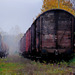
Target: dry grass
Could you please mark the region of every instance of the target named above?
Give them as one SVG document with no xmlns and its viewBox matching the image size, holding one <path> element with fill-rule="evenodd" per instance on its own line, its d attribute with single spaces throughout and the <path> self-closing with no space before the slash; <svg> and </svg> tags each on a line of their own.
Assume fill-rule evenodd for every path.
<svg viewBox="0 0 75 75">
<path fill-rule="evenodd" d="M 75 66 L 74 62 L 75 64 L 75 58 L 68 63 L 64 62 L 61 62 L 59 66 L 58 64 L 60 63 L 56 64 L 51 64 L 53 63 L 49 64 L 51 63 L 47 64 L 38 62 L 40 61 L 37 62 L 26 59 L 17 55 L 14 55 L 10 56 L 6 57 L 8 58 L 4 58 L 0 59 L 0 75 L 72 75 L 72 73 L 75 69 L 69 68 L 67 68 L 68 64 L 74 66 Z"/>
</svg>

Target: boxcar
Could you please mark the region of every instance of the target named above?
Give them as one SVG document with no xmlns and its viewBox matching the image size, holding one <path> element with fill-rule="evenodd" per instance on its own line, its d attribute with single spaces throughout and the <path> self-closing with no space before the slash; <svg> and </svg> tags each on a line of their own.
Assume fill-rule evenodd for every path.
<svg viewBox="0 0 75 75">
<path fill-rule="evenodd" d="M 26 48 L 25 50 L 28 54 L 29 52 L 31 56 L 35 56 L 34 55 L 36 56 L 47 55 L 47 56 L 51 54 L 58 55 L 62 55 L 60 54 L 67 55 L 65 54 L 69 55 L 73 53 L 74 51 L 74 40 L 75 36 L 74 38 L 75 24 L 75 17 L 70 13 L 64 10 L 60 9 L 54 9 L 47 11 L 42 14 L 36 19 L 28 30 L 25 34 L 26 34 Z"/>
</svg>

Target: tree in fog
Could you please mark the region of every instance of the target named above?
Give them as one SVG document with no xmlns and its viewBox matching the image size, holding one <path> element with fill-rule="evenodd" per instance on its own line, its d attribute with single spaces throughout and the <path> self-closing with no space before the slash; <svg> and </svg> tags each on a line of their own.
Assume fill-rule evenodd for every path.
<svg viewBox="0 0 75 75">
<path fill-rule="evenodd" d="M 7 34 L 3 35 L 3 39 L 6 44 L 7 42 L 7 44 L 9 47 L 9 54 L 13 54 L 19 51 L 19 42 L 23 35 L 24 35 L 21 31 L 19 26 L 17 24 L 16 26 L 11 28 L 10 33 L 11 34 Z"/>
<path fill-rule="evenodd" d="M 16 35 L 21 33 L 21 30 L 19 26 L 17 24 L 16 26 L 11 28 L 9 33 L 13 35 Z"/>
</svg>

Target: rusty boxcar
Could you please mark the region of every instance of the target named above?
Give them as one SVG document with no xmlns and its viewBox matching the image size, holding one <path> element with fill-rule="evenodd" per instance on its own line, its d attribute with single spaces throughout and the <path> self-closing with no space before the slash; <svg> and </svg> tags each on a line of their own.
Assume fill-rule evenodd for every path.
<svg viewBox="0 0 75 75">
<path fill-rule="evenodd" d="M 64 10 L 60 9 L 51 9 L 53 10 L 49 10 L 40 15 L 33 23 L 26 33 L 25 32 L 26 36 L 26 42 L 25 46 L 26 44 L 26 48 L 25 50 L 29 55 L 34 56 L 38 56 L 47 55 L 47 56 L 51 54 L 57 55 L 61 55 L 61 54 L 65 55 L 66 54 L 68 55 L 74 52 L 74 40 L 75 36 L 74 38 L 75 24 L 75 17 L 70 13 Z"/>
</svg>

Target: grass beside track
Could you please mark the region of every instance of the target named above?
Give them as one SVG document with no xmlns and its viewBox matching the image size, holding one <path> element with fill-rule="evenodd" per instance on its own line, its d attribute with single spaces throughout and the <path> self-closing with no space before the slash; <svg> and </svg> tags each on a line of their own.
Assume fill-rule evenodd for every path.
<svg viewBox="0 0 75 75">
<path fill-rule="evenodd" d="M 56 64 L 57 63 L 52 63 L 46 64 L 45 60 L 44 63 L 40 63 L 39 61 L 37 62 L 26 59 L 18 55 L 13 55 L 11 56 L 6 57 L 8 58 L 3 58 L 1 59 L 0 57 L 0 75 L 72 75 L 72 72 L 75 72 L 75 68 L 67 67 L 68 66 L 75 66 L 75 56 L 74 58 L 69 61 L 71 62 L 64 62 L 66 61 L 58 63 Z"/>
</svg>

